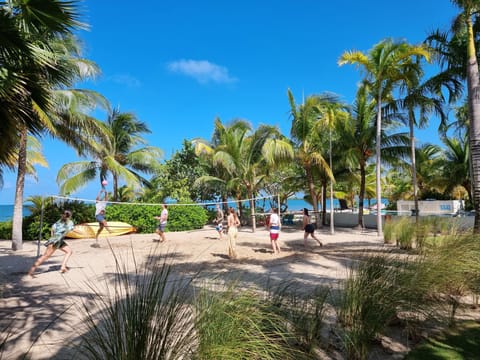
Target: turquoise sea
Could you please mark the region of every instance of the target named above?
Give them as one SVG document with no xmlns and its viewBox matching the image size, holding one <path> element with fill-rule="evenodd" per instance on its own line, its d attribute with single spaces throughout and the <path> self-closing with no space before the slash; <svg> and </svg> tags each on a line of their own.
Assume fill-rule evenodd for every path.
<svg viewBox="0 0 480 360">
<path fill-rule="evenodd" d="M 302 199 L 288 199 L 287 203 L 288 207 L 287 211 L 300 211 L 304 208 L 311 210 L 313 210 L 313 206 L 307 202 Z M 340 206 L 339 201 L 335 198 L 333 201 L 333 208 L 339 208 Z M 270 210 L 270 205 L 268 199 L 264 205 L 265 210 Z M 326 206 L 327 212 L 330 208 L 330 199 L 326 199 Z M 364 208 L 369 207 L 368 200 L 364 200 Z M 383 198 L 381 203 L 388 204 L 388 200 Z M 373 200 L 370 205 L 372 205 L 377 201 Z M 257 206 L 260 204 L 257 202 Z M 320 203 L 319 206 L 320 209 Z"/>
<path fill-rule="evenodd" d="M 0 203 L 0 222 L 4 222 L 12 219 L 13 215 L 13 211 L 14 205 L 1 205 Z M 23 216 L 27 216 L 31 213 L 30 212 L 24 205 L 23 210 Z"/>
</svg>

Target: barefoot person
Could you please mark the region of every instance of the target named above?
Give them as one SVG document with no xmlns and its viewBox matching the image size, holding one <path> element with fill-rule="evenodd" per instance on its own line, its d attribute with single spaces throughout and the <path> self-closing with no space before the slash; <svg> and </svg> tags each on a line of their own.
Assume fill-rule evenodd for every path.
<svg viewBox="0 0 480 360">
<path fill-rule="evenodd" d="M 60 270 L 63 274 L 68 270 L 67 263 L 69 259 L 73 252 L 66 242 L 64 240 L 65 235 L 75 227 L 71 219 L 71 213 L 69 210 L 65 210 L 62 215 L 60 220 L 53 224 L 51 230 L 51 237 L 45 244 L 47 247 L 43 255 L 36 260 L 28 272 L 31 277 L 34 277 L 34 273 L 35 269 L 39 266 L 45 261 L 58 249 L 64 252 L 65 254 Z"/>
<path fill-rule="evenodd" d="M 222 240 L 223 234 L 223 228 L 224 214 L 219 204 L 217 204 L 216 206 L 217 214 L 216 212 L 215 224 L 216 224 L 215 228 L 219 235 L 219 239 Z"/>
<path fill-rule="evenodd" d="M 272 208 L 271 210 L 272 214 L 270 215 L 269 224 L 268 222 L 269 233 L 272 249 L 274 254 L 280 254 L 280 248 L 278 242 L 278 241 L 280 230 L 281 223 L 276 208 Z"/>
<path fill-rule="evenodd" d="M 166 241 L 165 232 L 166 227 L 168 218 L 168 213 L 167 206 L 166 204 L 162 204 L 162 209 L 161 214 L 162 215 L 153 217 L 158 220 L 159 220 L 159 224 L 156 230 L 156 232 L 160 237 L 161 238 L 155 241 L 165 242 Z"/>
<path fill-rule="evenodd" d="M 240 222 L 234 208 L 230 207 L 227 218 L 227 223 L 228 245 L 228 256 L 232 259 L 236 259 L 237 255 L 235 250 L 237 237 L 238 233 L 238 227 L 240 224 Z"/>
<path fill-rule="evenodd" d="M 108 201 L 107 191 L 103 187 L 99 192 L 96 198 L 96 205 L 95 203 L 96 208 L 95 217 L 99 225 L 99 229 L 97 231 L 95 238 L 95 243 L 90 246 L 94 247 L 100 247 L 98 240 L 100 234 L 105 227 L 109 232 L 111 232 L 105 217 L 107 201 Z"/>
<path fill-rule="evenodd" d="M 310 223 L 310 217 L 307 208 L 304 208 L 303 213 L 303 219 L 304 239 L 304 246 L 307 247 L 307 239 L 309 235 L 314 239 L 317 241 L 320 246 L 324 246 L 321 242 L 314 234 L 315 227 L 314 224 Z"/>
</svg>

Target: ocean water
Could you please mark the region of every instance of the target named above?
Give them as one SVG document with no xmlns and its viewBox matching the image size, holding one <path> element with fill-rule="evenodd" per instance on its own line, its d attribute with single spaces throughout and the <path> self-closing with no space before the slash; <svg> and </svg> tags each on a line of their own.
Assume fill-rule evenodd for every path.
<svg viewBox="0 0 480 360">
<path fill-rule="evenodd" d="M 288 199 L 287 203 L 288 207 L 287 211 L 300 211 L 304 209 L 302 208 L 306 208 L 309 210 L 313 210 L 313 206 L 307 202 L 302 199 Z M 333 207 L 336 208 L 340 208 L 340 205 L 338 200 L 337 199 L 333 199 Z M 330 208 L 330 199 L 326 199 L 326 206 L 327 212 Z M 364 208 L 368 208 L 369 207 L 368 200 L 364 200 Z M 388 200 L 386 199 L 382 199 L 382 203 L 387 204 L 388 204 Z M 374 200 L 370 202 L 372 206 L 376 201 L 377 200 Z M 319 204 L 319 208 L 321 208 L 321 204 Z"/>
<path fill-rule="evenodd" d="M 287 202 L 288 208 L 286 210 L 292 212 L 301 211 L 306 207 L 309 211 L 313 210 L 313 206 L 304 200 L 302 199 L 288 199 Z M 266 211 L 269 211 L 271 207 L 270 199 L 261 200 L 257 201 L 256 206 L 262 208 Z M 333 208 L 340 208 L 339 200 L 333 198 Z M 330 208 L 330 199 L 326 199 L 326 206 L 327 212 Z M 364 207 L 365 209 L 369 207 L 368 200 L 364 200 Z M 383 198 L 381 203 L 388 204 L 388 200 Z M 371 200 L 370 206 L 372 206 L 377 200 Z M 319 204 L 319 208 L 321 208 L 321 204 Z"/>
<path fill-rule="evenodd" d="M 14 205 L 1 205 L 0 203 L 0 222 L 3 222 L 11 220 L 13 216 L 13 213 Z M 26 206 L 24 206 L 23 209 L 23 215 L 24 217 L 30 215 L 30 211 L 28 210 Z"/>
</svg>

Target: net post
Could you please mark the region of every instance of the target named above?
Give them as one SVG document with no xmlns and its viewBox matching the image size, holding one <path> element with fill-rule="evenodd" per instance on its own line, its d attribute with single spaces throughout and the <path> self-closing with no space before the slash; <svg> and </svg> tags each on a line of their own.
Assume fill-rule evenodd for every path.
<svg viewBox="0 0 480 360">
<path fill-rule="evenodd" d="M 43 219 L 44 217 L 44 196 L 42 196 L 41 209 L 39 231 L 39 235 L 37 243 L 37 257 L 41 256 L 40 255 L 40 245 L 42 238 Z"/>
</svg>

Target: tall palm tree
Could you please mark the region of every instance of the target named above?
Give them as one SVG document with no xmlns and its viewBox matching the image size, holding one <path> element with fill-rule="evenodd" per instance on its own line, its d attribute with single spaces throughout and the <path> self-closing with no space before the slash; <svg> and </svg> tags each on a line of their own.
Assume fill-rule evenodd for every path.
<svg viewBox="0 0 480 360">
<path fill-rule="evenodd" d="M 452 0 L 452 2 L 462 10 L 454 23 L 453 31 L 458 32 L 465 29 L 467 36 L 467 41 L 465 50 L 467 59 L 466 66 L 466 73 L 470 127 L 469 136 L 472 171 L 471 177 L 473 190 L 473 197 L 475 210 L 474 233 L 480 234 L 480 84 L 478 63 L 475 40 L 474 22 L 479 20 L 480 1 L 476 0 Z"/>
<path fill-rule="evenodd" d="M 77 20 L 79 15 L 75 1 L 65 2 L 50 0 L 39 2 L 12 1 L 2 2 L 0 9 L 0 17 L 5 21 L 0 32 L 0 63 L 2 63 L 2 71 L 0 75 L 0 113 L 1 121 L 0 134 L 8 148 L 0 156 L 0 163 L 5 163 L 5 159 L 15 153 L 18 158 L 17 175 L 12 232 L 12 246 L 14 250 L 22 248 L 22 223 L 24 178 L 27 170 L 27 139 L 29 134 L 39 135 L 46 130 L 56 129 L 51 119 L 56 110 L 55 90 L 68 87 L 76 80 L 85 78 L 92 67 L 79 67 L 77 60 L 79 54 L 72 51 L 73 31 L 85 26 Z M 11 146 L 13 142 L 17 146 Z"/>
<path fill-rule="evenodd" d="M 159 148 L 151 146 L 142 146 L 147 143 L 142 134 L 151 132 L 145 123 L 138 120 L 133 113 L 121 113 L 117 108 L 110 112 L 104 127 L 104 133 L 93 141 L 85 145 L 84 154 L 92 159 L 63 164 L 57 175 L 57 182 L 60 186 L 60 192 L 64 194 L 74 192 L 97 177 L 100 185 L 111 173 L 113 180 L 113 200 L 118 199 L 119 180 L 124 180 L 126 185 L 137 191 L 143 186 L 149 186 L 148 180 L 143 177 L 143 173 L 150 174 L 154 173 L 159 165 L 162 152 Z"/>
<path fill-rule="evenodd" d="M 65 36 L 61 39 L 54 39 L 49 46 L 59 59 L 56 63 L 63 73 L 57 80 L 53 78 L 49 80 L 51 85 L 50 98 L 52 106 L 44 112 L 37 110 L 38 115 L 44 127 L 43 131 L 38 136 L 46 133 L 61 140 L 82 152 L 83 145 L 93 133 L 101 134 L 102 131 L 89 116 L 82 113 L 87 109 L 91 109 L 98 105 L 105 107 L 107 102 L 101 95 L 89 90 L 70 89 L 66 87 L 73 86 L 74 81 L 82 80 L 93 77 L 99 72 L 98 67 L 93 63 L 85 59 L 79 58 L 80 53 L 78 43 L 72 36 Z M 15 200 L 12 227 L 12 241 L 17 242 L 22 236 L 23 208 L 23 199 L 24 181 L 27 169 L 27 144 L 28 130 L 24 126 L 20 131 L 20 136 L 18 147 L 17 179 L 16 184 Z"/>
<path fill-rule="evenodd" d="M 214 121 L 214 132 L 210 141 L 201 138 L 197 138 L 192 140 L 196 154 L 203 159 L 207 167 L 207 175 L 201 176 L 196 180 L 196 185 L 208 186 L 212 188 L 212 194 L 221 198 L 222 203 L 226 204 L 229 197 L 237 199 L 242 199 L 243 193 L 235 180 L 236 178 L 229 173 L 224 167 L 218 165 L 215 159 L 216 148 L 230 142 L 236 137 L 236 133 L 251 132 L 251 125 L 246 121 L 239 119 L 235 119 L 227 125 L 223 124 L 220 118 L 216 117 Z M 241 213 L 241 206 L 239 206 L 239 210 Z"/>
<path fill-rule="evenodd" d="M 60 57 L 56 56 L 51 46 L 54 40 L 61 38 L 81 28 L 86 26 L 78 21 L 79 14 L 76 0 L 67 2 L 55 0 L 35 1 L 12 0 L 0 2 L 0 62 L 2 70 L 0 74 L 0 136 L 2 140 L 0 144 L 0 164 L 18 149 L 17 144 L 24 127 L 34 135 L 38 134 L 45 128 L 41 116 L 52 107 L 51 95 L 52 83 L 60 83 L 64 78 L 64 69 L 59 64 Z"/>
<path fill-rule="evenodd" d="M 332 149 L 332 133 L 337 123 L 337 122 L 344 121 L 348 118 L 348 112 L 347 114 L 348 107 L 345 103 L 341 102 L 338 95 L 330 93 L 325 93 L 318 96 L 319 117 L 317 118 L 320 120 L 319 124 L 321 124 L 320 129 L 316 130 L 320 133 L 325 133 L 321 130 L 326 129 L 328 133 L 329 151 L 329 168 L 332 174 L 332 176 L 327 176 L 330 187 L 330 232 L 333 236 L 334 232 L 333 196 L 333 184 L 335 180 L 333 176 Z M 326 207 L 322 203 L 323 212 L 323 216 L 325 219 Z M 326 200 L 324 195 L 324 201 L 326 205 Z M 325 191 L 326 189 L 326 183 L 325 185 Z"/>
<path fill-rule="evenodd" d="M 364 199 L 365 199 L 367 167 L 370 159 L 375 153 L 375 137 L 376 133 L 375 124 L 375 116 L 376 102 L 369 97 L 368 85 L 365 83 L 358 88 L 350 119 L 347 121 L 339 122 L 337 126 L 338 136 L 341 141 L 345 156 L 348 163 L 355 173 L 358 168 L 360 181 L 359 192 L 358 226 L 364 228 L 363 213 L 364 215 Z"/>
<path fill-rule="evenodd" d="M 365 79 L 372 90 L 372 94 L 375 98 L 377 107 L 376 122 L 376 169 L 377 205 L 380 206 L 382 197 L 381 196 L 381 145 L 382 123 L 382 105 L 384 100 L 392 95 L 393 90 L 402 83 L 413 77 L 418 77 L 420 69 L 412 57 L 423 57 L 429 61 L 430 55 L 425 46 L 417 46 L 411 45 L 403 41 L 397 42 L 387 39 L 377 44 L 366 54 L 359 51 L 348 51 L 343 53 L 338 60 L 338 65 L 351 64 L 355 64 L 363 69 L 365 73 Z M 381 211 L 377 211 L 377 232 L 380 237 L 383 233 Z"/>
<path fill-rule="evenodd" d="M 315 188 L 315 170 L 322 170 L 330 178 L 334 177 L 328 163 L 323 156 L 324 148 L 318 133 L 320 110 L 318 97 L 313 96 L 307 97 L 301 105 L 297 105 L 290 89 L 289 88 L 288 93 L 290 108 L 290 116 L 292 120 L 291 131 L 291 136 L 294 143 L 295 153 L 295 157 L 304 169 L 308 188 L 308 192 L 311 200 L 314 212 L 318 215 L 318 197 Z M 320 217 L 316 215 L 316 223 L 319 228 L 321 226 Z"/>
<path fill-rule="evenodd" d="M 418 193 L 416 166 L 416 148 L 414 132 L 414 127 L 423 128 L 427 126 L 430 114 L 434 114 L 440 118 L 441 123 L 444 123 L 447 117 L 444 111 L 444 106 L 445 102 L 441 93 L 437 93 L 438 87 L 437 78 L 429 79 L 422 83 L 419 78 L 412 78 L 405 82 L 401 89 L 406 94 L 393 104 L 394 109 L 397 110 L 397 107 L 406 111 L 409 131 L 410 145 L 410 151 L 412 178 L 412 184 L 415 214 L 416 224 L 419 220 Z M 454 85 L 448 87 L 455 92 L 455 98 L 458 94 L 458 87 Z M 445 85 L 448 81 L 444 81 Z"/>
</svg>

